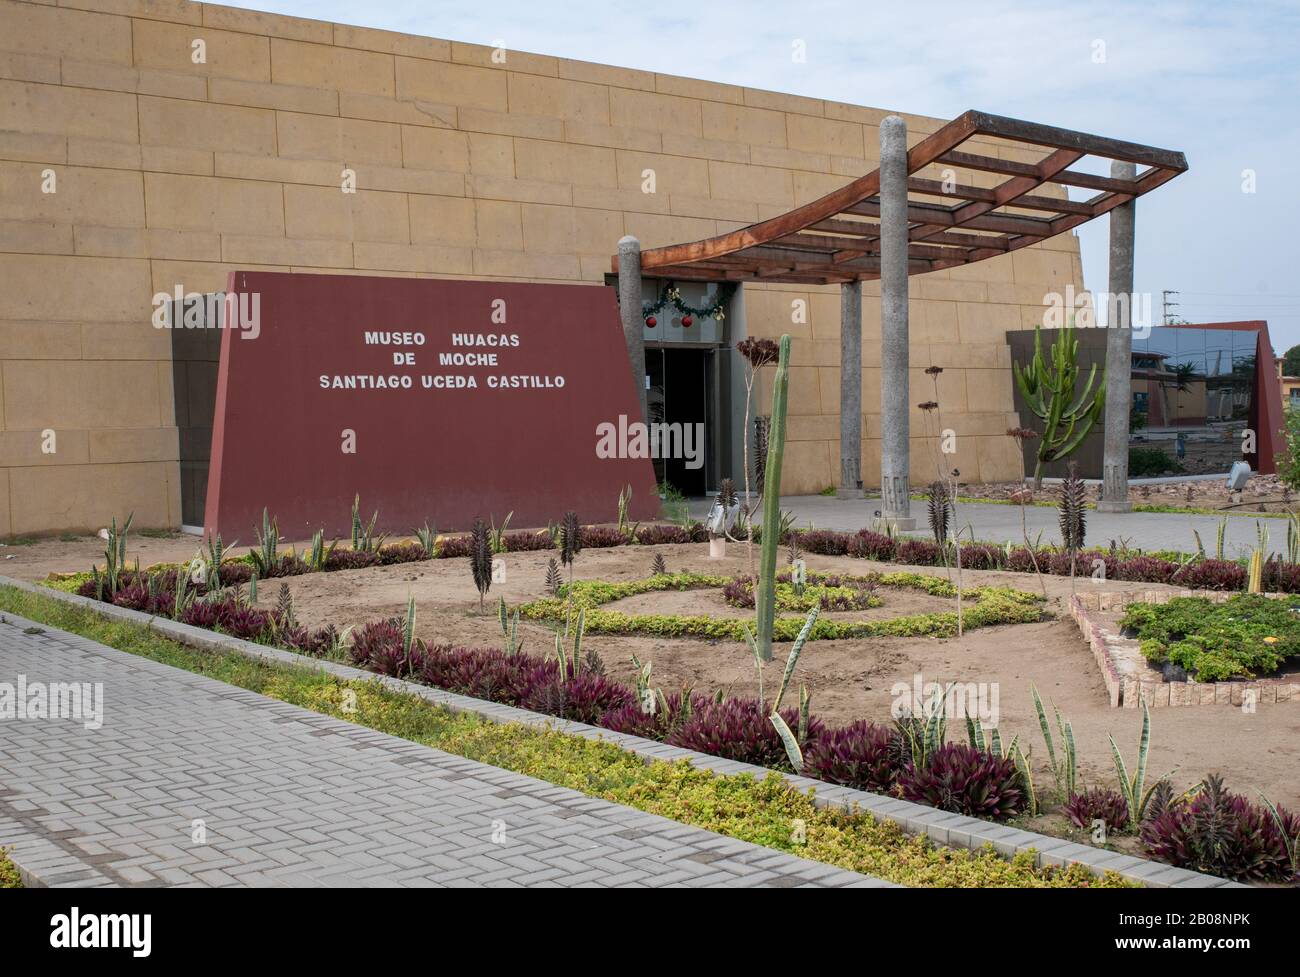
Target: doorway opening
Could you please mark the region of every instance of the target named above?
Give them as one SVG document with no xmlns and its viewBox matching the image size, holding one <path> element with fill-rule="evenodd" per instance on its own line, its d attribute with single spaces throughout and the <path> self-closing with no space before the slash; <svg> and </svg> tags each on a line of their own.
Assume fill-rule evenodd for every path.
<svg viewBox="0 0 1300 977">
<path fill-rule="evenodd" d="M 718 349 L 714 347 L 655 346 L 646 348 L 647 410 L 649 422 L 669 425 L 674 436 L 664 442 L 666 448 L 653 461 L 657 482 L 667 483 L 687 497 L 701 497 L 716 489 L 716 466 L 718 458 Z"/>
</svg>

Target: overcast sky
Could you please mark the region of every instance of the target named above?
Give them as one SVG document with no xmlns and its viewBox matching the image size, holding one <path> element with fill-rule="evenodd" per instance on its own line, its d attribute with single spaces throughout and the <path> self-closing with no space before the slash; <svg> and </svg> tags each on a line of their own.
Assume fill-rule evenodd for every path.
<svg viewBox="0 0 1300 977">
<path fill-rule="evenodd" d="M 1158 319 L 1161 290 L 1178 290 L 1178 313 L 1195 322 L 1266 318 L 1278 353 L 1300 340 L 1300 1 L 1252 0 L 1248 3 L 1024 0 L 874 2 L 870 0 L 657 0 L 653 3 L 394 0 L 255 0 L 238 6 L 477 43 L 744 85 L 944 118 L 971 108 L 1184 151 L 1191 169 L 1138 202 L 1135 289 L 1153 294 Z M 1106 287 L 1106 221 L 1104 217 L 1080 229 L 1087 288 Z M 790 57 L 796 39 L 806 44 L 806 63 Z M 1245 170 L 1254 171 L 1255 193 L 1242 192 Z"/>
</svg>

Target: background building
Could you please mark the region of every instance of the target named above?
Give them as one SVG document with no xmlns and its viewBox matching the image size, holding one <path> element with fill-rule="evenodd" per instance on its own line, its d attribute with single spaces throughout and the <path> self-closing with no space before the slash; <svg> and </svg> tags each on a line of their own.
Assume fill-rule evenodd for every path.
<svg viewBox="0 0 1300 977">
<path fill-rule="evenodd" d="M 1266 321 L 1260 321 L 1169 325 L 1135 332 L 1132 345 L 1129 476 L 1133 478 L 1186 474 L 1190 475 L 1225 474 L 1234 462 L 1245 459 L 1256 472 L 1276 473 L 1275 455 L 1282 449 L 1279 383 Z M 1046 477 L 1065 475 L 1069 461 L 1076 461 L 1084 478 L 1102 477 L 1103 439 L 1100 422 L 1070 458 L 1044 466 Z M 1099 379 L 1106 363 L 1106 330 L 1080 328 L 1073 333 L 1079 342 L 1080 385 L 1095 364 Z M 1008 332 L 1008 342 L 1017 361 L 1025 364 L 1033 357 L 1033 331 Z M 1014 396 L 1022 425 L 1041 432 L 1043 424 L 1029 412 L 1017 390 Z M 1060 335 L 1060 330 L 1041 330 L 1044 357 Z M 1029 440 L 1024 447 L 1026 466 L 1032 471 L 1038 443 Z M 1256 450 L 1243 454 L 1243 433 L 1254 431 Z"/>
<path fill-rule="evenodd" d="M 878 123 L 888 111 L 581 62 L 491 48 L 175 0 L 72 0 L 59 5 L 0 1 L 0 535 L 98 526 L 133 509 L 138 526 L 178 525 L 182 520 L 182 457 L 192 492 L 202 476 L 208 354 L 149 324 L 155 292 L 220 290 L 233 269 L 604 283 L 618 238 L 633 233 L 646 248 L 703 238 L 785 212 L 877 167 Z M 931 391 L 925 366 L 942 366 L 938 394 L 946 426 L 959 433 L 956 465 L 970 481 L 1020 478 L 1021 458 L 1004 430 L 1016 424 L 1007 333 L 1039 322 L 1044 293 L 1083 288 L 1077 239 L 1071 234 L 972 266 L 915 277 L 911 283 L 912 388 Z M 839 479 L 839 289 L 746 284 L 735 294 L 725 324 L 663 322 L 647 357 L 666 403 L 697 404 L 715 415 L 712 474 L 737 476 L 738 366 L 728 348 L 746 335 L 795 337 L 783 492 L 817 492 Z M 863 286 L 863 482 L 879 481 L 879 284 Z M 920 412 L 912 419 L 913 459 L 933 457 Z M 913 143 L 943 122 L 905 115 Z M 1015 160 L 1019 151 L 987 139 L 979 151 Z M 340 193 L 342 170 L 355 171 L 358 193 Z M 962 182 L 991 186 L 992 175 L 961 172 Z M 57 452 L 42 452 L 43 431 L 57 432 Z M 58 192 L 41 192 L 52 172 Z"/>
</svg>

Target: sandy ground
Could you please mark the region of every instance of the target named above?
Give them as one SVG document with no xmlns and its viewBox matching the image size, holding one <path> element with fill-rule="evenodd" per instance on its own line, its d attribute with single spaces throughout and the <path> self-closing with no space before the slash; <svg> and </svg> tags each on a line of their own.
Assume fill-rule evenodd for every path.
<svg viewBox="0 0 1300 977">
<path fill-rule="evenodd" d="M 804 650 L 795 679 L 810 687 L 814 711 L 827 721 L 842 723 L 858 718 L 889 722 L 895 683 L 960 681 L 996 685 L 1002 731 L 1032 745 L 1036 766 L 1046 759 L 1028 687 L 1033 683 L 1074 725 L 1084 784 L 1114 784 L 1108 734 L 1112 734 L 1131 765 L 1140 729 L 1138 712 L 1110 708 L 1096 665 L 1072 621 L 1063 614 L 1062 598 L 1071 592 L 1068 578 L 1046 579 L 1053 618 L 1039 623 L 979 629 L 958 639 L 898 638 L 814 642 Z M 358 625 L 381 616 L 403 614 L 409 596 L 416 597 L 418 635 L 429 642 L 500 646 L 495 599 L 503 595 L 510 607 L 542 595 L 548 552 L 506 554 L 507 580 L 494 586 L 482 615 L 466 559 L 455 559 L 288 578 L 299 617 L 306 622 Z M 1176 785 L 1190 785 L 1213 770 L 1224 774 L 1231 788 L 1253 796 L 1256 789 L 1289 806 L 1300 807 L 1300 703 L 1261 704 L 1252 716 L 1228 705 L 1154 709 L 1150 778 L 1172 772 Z M 590 635 L 585 646 L 598 650 L 611 675 L 631 676 L 630 656 L 653 662 L 653 682 L 671 691 L 687 684 L 706 693 L 720 687 L 741 695 L 753 695 L 756 687 L 753 659 L 743 643 Z M 662 553 L 670 570 L 742 574 L 748 568 L 744 545 L 731 544 L 727 558 L 710 561 L 706 544 L 585 550 L 577 561 L 575 577 L 617 581 L 645 577 L 656 552 Z M 1 548 L 0 573 L 38 581 L 50 572 L 83 569 L 102 556 L 102 540 L 86 538 L 73 542 L 52 541 Z M 620 602 L 624 609 L 648 612 L 746 614 L 723 603 L 719 592 L 650 594 Z M 129 559 L 148 563 L 190 558 L 198 545 L 194 537 L 156 539 L 132 536 Z M 891 588 L 882 590 L 885 607 L 859 613 L 871 617 L 943 608 L 947 602 Z M 856 559 L 807 556 L 810 569 L 853 573 L 900 568 Z M 1010 585 L 1038 592 L 1035 576 L 991 571 L 965 573 L 967 583 Z M 544 624 L 522 623 L 526 651 L 545 653 L 553 647 L 552 631 Z M 788 646 L 780 646 L 765 679 L 771 688 L 778 682 Z M 1156 585 L 1108 581 L 1106 588 L 1114 592 L 1154 589 Z M 261 587 L 262 603 L 275 601 L 277 582 Z"/>
</svg>

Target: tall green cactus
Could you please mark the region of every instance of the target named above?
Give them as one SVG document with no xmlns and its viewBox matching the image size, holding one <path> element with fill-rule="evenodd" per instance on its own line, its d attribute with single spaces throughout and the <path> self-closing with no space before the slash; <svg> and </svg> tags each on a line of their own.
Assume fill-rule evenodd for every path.
<svg viewBox="0 0 1300 977">
<path fill-rule="evenodd" d="M 1080 370 L 1077 364 L 1078 341 L 1073 337 L 1073 327 L 1070 323 L 1051 347 L 1049 364 L 1043 357 L 1040 326 L 1035 328 L 1034 358 L 1025 369 L 1013 361 L 1012 365 L 1015 382 L 1027 406 L 1046 425 L 1039 441 L 1034 478 L 1034 488 L 1041 488 L 1042 472 L 1045 463 L 1061 459 L 1074 452 L 1090 432 L 1104 411 L 1106 378 L 1103 368 L 1100 384 L 1093 391 L 1098 367 L 1094 363 L 1081 393 L 1075 391 Z"/>
<path fill-rule="evenodd" d="M 755 589 L 757 618 L 756 648 L 758 657 L 764 662 L 773 660 L 772 646 L 775 615 L 776 564 L 781 522 L 779 507 L 782 463 L 785 437 L 788 383 L 788 365 L 791 343 L 790 335 L 783 335 L 780 341 L 778 365 L 774 382 L 773 401 L 768 437 L 768 447 L 764 483 L 768 488 L 763 497 L 764 514 L 762 523 L 760 565 Z"/>
</svg>

